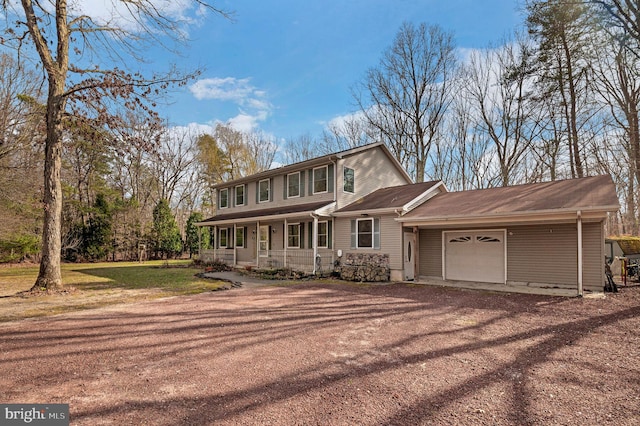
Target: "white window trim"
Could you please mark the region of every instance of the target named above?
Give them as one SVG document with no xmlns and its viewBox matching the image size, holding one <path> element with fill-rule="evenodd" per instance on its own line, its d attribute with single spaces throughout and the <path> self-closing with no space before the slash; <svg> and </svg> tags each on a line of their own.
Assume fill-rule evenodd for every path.
<svg viewBox="0 0 640 426">
<path fill-rule="evenodd" d="M 219 248 L 227 248 L 228 246 L 228 239 L 229 237 L 227 228 L 219 228 Z M 226 244 L 222 245 L 222 235 L 223 231 L 225 235 L 225 243 Z"/>
<path fill-rule="evenodd" d="M 328 165 L 327 165 L 319 167 L 313 168 L 312 173 L 312 191 L 314 195 L 317 194 L 323 194 L 328 193 L 329 183 L 329 174 Z M 325 177 L 326 175 L 325 182 L 325 190 L 316 192 L 315 189 L 315 171 L 320 169 L 324 169 L 326 170 Z"/>
<path fill-rule="evenodd" d="M 287 198 L 299 198 L 301 193 L 301 186 L 302 182 L 301 179 L 301 175 L 300 171 L 288 174 L 287 175 L 286 183 L 287 187 Z M 289 187 L 290 189 L 289 182 L 289 177 L 293 175 L 298 175 L 298 193 L 297 195 L 293 195 L 289 194 Z"/>
<path fill-rule="evenodd" d="M 367 218 L 360 218 L 356 219 L 356 249 L 374 249 L 375 245 L 375 225 L 374 218 L 369 217 Z M 371 221 L 371 246 L 359 246 L 359 222 Z"/>
<path fill-rule="evenodd" d="M 247 192 L 246 187 L 246 185 L 242 184 L 244 185 L 238 185 L 234 187 L 234 197 L 235 205 L 238 206 L 244 206 L 247 204 L 246 199 Z M 243 188 L 242 204 L 237 204 L 238 198 L 238 193 L 237 195 L 238 188 Z"/>
<path fill-rule="evenodd" d="M 258 182 L 258 203 L 266 203 L 270 201 L 271 197 L 271 180 L 269 179 L 263 179 Z M 267 199 L 265 200 L 261 200 L 261 194 L 262 192 L 260 188 L 260 184 L 263 182 L 267 182 Z"/>
<path fill-rule="evenodd" d="M 350 167 L 344 166 L 343 167 L 343 192 L 350 194 L 355 194 L 355 169 Z M 353 171 L 353 191 L 347 191 L 345 188 L 346 181 L 345 176 L 347 169 Z"/>
<path fill-rule="evenodd" d="M 287 240 L 287 249 L 300 249 L 301 236 L 302 228 L 300 223 L 287 223 L 287 236 L 286 234 Z M 297 233 L 298 239 L 298 244 L 297 246 L 293 246 L 289 245 L 289 238 L 291 234 L 289 234 L 289 227 L 291 227 L 292 226 L 296 226 L 298 230 L 298 235 Z"/>
<path fill-rule="evenodd" d="M 318 248 L 328 248 L 329 238 L 329 232 L 328 221 L 319 221 L 318 224 L 317 230 L 316 241 L 318 241 Z M 325 227 L 326 233 L 321 235 L 325 235 L 326 244 L 325 245 L 321 245 L 319 244 L 320 230 L 320 225 L 325 223 Z"/>
<path fill-rule="evenodd" d="M 229 208 L 229 189 L 227 188 L 223 188 L 225 189 L 220 189 L 220 201 L 221 205 L 218 207 L 222 209 L 226 208 Z M 227 197 L 227 201 L 225 206 L 222 205 L 222 194 L 224 192 L 227 194 L 226 199 Z"/>
</svg>

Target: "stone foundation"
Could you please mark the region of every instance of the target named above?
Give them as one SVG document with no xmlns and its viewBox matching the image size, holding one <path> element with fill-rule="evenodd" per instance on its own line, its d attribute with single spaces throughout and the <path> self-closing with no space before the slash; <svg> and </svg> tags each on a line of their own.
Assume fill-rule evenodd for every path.
<svg viewBox="0 0 640 426">
<path fill-rule="evenodd" d="M 368 282 L 385 282 L 390 280 L 390 271 L 389 254 L 346 253 L 341 260 L 341 263 L 338 269 L 341 279 L 349 281 Z"/>
</svg>

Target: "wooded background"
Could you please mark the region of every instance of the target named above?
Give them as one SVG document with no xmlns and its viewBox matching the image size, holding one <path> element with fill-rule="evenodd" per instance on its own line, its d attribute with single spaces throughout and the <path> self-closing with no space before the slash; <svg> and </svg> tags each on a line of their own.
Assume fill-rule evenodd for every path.
<svg viewBox="0 0 640 426">
<path fill-rule="evenodd" d="M 276 159 L 289 163 L 382 140 L 416 181 L 442 179 L 450 190 L 465 190 L 607 174 L 615 181 L 622 209 L 606 223 L 609 233 L 639 235 L 640 138 L 638 109 L 640 105 L 640 38 L 638 1 L 526 1 L 526 17 L 519 32 L 482 50 L 460 51 L 454 43 L 455 35 L 436 25 L 407 22 L 400 27 L 376 66 L 365 71 L 365 77 L 351 86 L 353 98 L 359 109 L 348 118 L 330 125 L 319 135 L 304 134 L 281 141 L 260 133 L 243 133 L 221 123 L 212 134 L 200 134 L 152 114 L 153 102 L 141 108 L 134 101 L 113 109 L 109 120 L 86 119 L 81 108 L 69 108 L 63 131 L 61 180 L 63 185 L 62 255 L 65 260 L 135 260 L 141 256 L 172 257 L 197 249 L 198 236 L 192 224 L 216 213 L 211 186 L 270 168 Z M 0 262 L 38 260 L 43 232 L 43 182 L 46 130 L 46 86 L 42 71 L 10 49 L 2 49 L 0 61 Z M 97 91 L 83 95 L 84 104 L 113 102 Z"/>
</svg>

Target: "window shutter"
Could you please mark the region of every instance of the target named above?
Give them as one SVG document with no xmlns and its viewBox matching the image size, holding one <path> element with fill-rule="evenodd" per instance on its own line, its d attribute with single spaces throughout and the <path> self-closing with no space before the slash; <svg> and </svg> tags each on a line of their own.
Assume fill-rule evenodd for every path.
<svg viewBox="0 0 640 426">
<path fill-rule="evenodd" d="M 298 225 L 299 241 L 299 248 L 304 249 L 304 223 L 302 223 Z"/>
<path fill-rule="evenodd" d="M 273 201 L 273 194 L 274 190 L 273 183 L 273 179 L 272 177 L 269 181 L 269 201 Z"/>
<path fill-rule="evenodd" d="M 289 176 L 285 174 L 284 176 L 283 195 L 283 200 L 286 200 L 288 195 Z"/>
<path fill-rule="evenodd" d="M 333 164 L 329 164 L 327 171 L 327 187 L 328 192 L 333 193 L 334 191 L 334 166 Z"/>
<path fill-rule="evenodd" d="M 272 228 L 270 225 L 268 228 L 269 237 L 268 235 L 268 250 L 271 250 L 272 248 Z"/>
<path fill-rule="evenodd" d="M 309 222 L 308 225 L 308 237 L 309 235 L 308 242 L 308 248 L 311 249 L 313 248 L 313 243 L 314 239 L 317 240 L 317 234 L 315 237 L 313 234 L 313 222 Z"/>
<path fill-rule="evenodd" d="M 235 244 L 235 235 L 233 232 L 234 228 L 227 228 L 227 248 L 234 248 Z"/>
<path fill-rule="evenodd" d="M 308 183 L 308 189 L 309 195 L 313 195 L 313 169 L 311 169 L 309 170 Z"/>
<path fill-rule="evenodd" d="M 304 197 L 305 195 L 305 173 L 306 172 L 302 171 L 300 173 L 300 197 Z"/>
<path fill-rule="evenodd" d="M 374 249 L 380 249 L 380 219 L 375 217 L 374 222 L 374 228 L 373 232 L 374 242 Z"/>
<path fill-rule="evenodd" d="M 332 249 L 332 220 L 329 220 L 327 223 L 327 247 L 330 249 Z"/>
<path fill-rule="evenodd" d="M 356 221 L 357 220 L 353 219 L 351 221 L 351 248 L 354 249 L 356 248 L 357 244 L 357 236 L 356 225 Z"/>
<path fill-rule="evenodd" d="M 258 204 L 259 202 L 259 195 L 260 191 L 259 182 L 256 182 L 256 191 L 255 203 Z"/>
</svg>

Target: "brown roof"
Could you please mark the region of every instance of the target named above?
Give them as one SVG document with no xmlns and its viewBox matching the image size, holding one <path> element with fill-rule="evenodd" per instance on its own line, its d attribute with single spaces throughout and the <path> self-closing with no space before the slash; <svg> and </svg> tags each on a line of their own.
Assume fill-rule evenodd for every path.
<svg viewBox="0 0 640 426">
<path fill-rule="evenodd" d="M 609 175 L 604 175 L 584 178 L 477 190 L 442 193 L 437 195 L 422 205 L 416 208 L 404 216 L 404 220 L 415 219 L 465 217 L 480 217 L 484 216 L 521 214 L 559 210 L 569 211 L 586 210 L 597 210 L 610 211 L 619 209 L 619 204 L 614 183 Z"/>
<path fill-rule="evenodd" d="M 319 202 L 295 205 L 270 208 L 266 209 L 252 210 L 245 210 L 229 213 L 225 213 L 214 216 L 201 222 L 201 224 L 213 222 L 219 222 L 231 220 L 247 219 L 272 216 L 290 214 L 312 212 L 333 203 L 333 202 L 323 201 Z"/>
<path fill-rule="evenodd" d="M 379 189 L 342 208 L 337 211 L 338 213 L 380 209 L 387 208 L 392 209 L 397 208 L 401 208 L 440 182 L 441 181 L 430 181 L 420 183 L 410 184 L 390 187 Z"/>
</svg>

